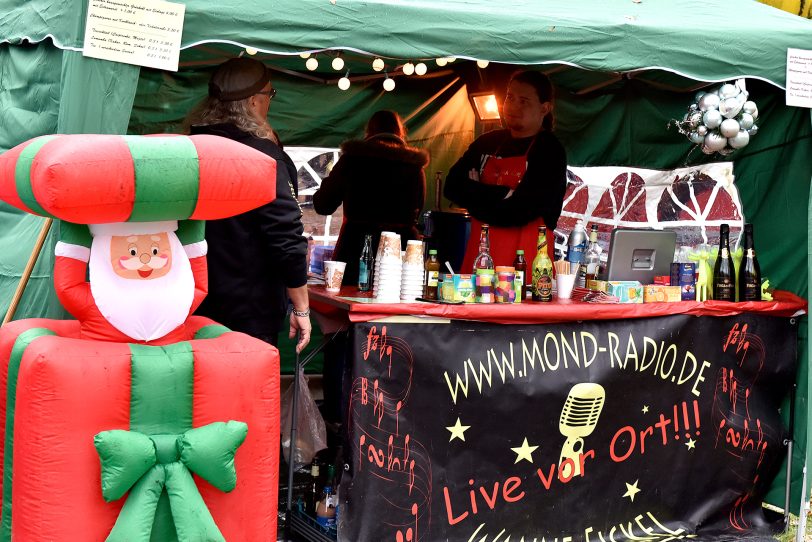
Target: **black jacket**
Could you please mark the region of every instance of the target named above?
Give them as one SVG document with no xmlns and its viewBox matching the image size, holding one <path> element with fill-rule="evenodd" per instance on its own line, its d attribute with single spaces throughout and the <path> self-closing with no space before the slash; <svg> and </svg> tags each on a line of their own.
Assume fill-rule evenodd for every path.
<svg viewBox="0 0 812 542">
<path fill-rule="evenodd" d="M 473 142 L 465 153 L 450 170 L 445 182 L 444 193 L 448 199 L 467 209 L 473 217 L 492 226 L 511 227 L 522 226 L 542 216 L 548 228 L 554 229 L 561 213 L 566 185 L 566 172 L 567 164 L 566 153 L 561 143 L 551 132 L 543 131 L 533 137 L 514 139 L 508 130 L 495 130 L 481 136 Z M 527 153 L 527 171 L 511 197 L 505 198 L 509 188 L 504 186 L 488 185 L 469 179 L 469 170 L 474 169 L 480 173 L 489 156 L 510 157 L 519 156 Z"/>
<path fill-rule="evenodd" d="M 209 294 L 195 313 L 207 316 L 234 330 L 265 338 L 278 332 L 287 310 L 287 287 L 298 287 L 306 284 L 307 278 L 306 263 L 307 241 L 303 234 L 302 213 L 294 194 L 293 186 L 297 179 L 295 166 L 289 156 L 270 140 L 255 137 L 230 124 L 192 126 L 191 133 L 217 135 L 243 143 L 272 157 L 277 161 L 276 199 L 270 203 L 240 215 L 225 219 L 208 221 L 206 225 L 206 238 L 208 246 Z"/>
<path fill-rule="evenodd" d="M 381 231 L 392 231 L 401 235 L 402 246 L 404 250 L 408 239 L 420 239 L 417 223 L 424 201 L 425 189 L 425 179 L 423 169 L 428 163 L 428 155 L 425 151 L 405 145 L 401 139 L 384 135 L 363 140 L 350 140 L 342 145 L 342 156 L 313 196 L 314 210 L 321 215 L 330 215 L 343 203 L 344 220 L 334 254 L 333 259 L 346 262 L 345 284 L 354 285 L 358 277 L 358 266 L 365 235 L 370 233 L 373 237 L 372 251 L 376 250 Z"/>
</svg>

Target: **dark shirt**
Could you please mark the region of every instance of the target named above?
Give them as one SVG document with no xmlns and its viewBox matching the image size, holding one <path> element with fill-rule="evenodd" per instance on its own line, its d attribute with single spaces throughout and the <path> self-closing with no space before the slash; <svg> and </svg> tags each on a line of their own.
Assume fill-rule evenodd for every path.
<svg viewBox="0 0 812 542">
<path fill-rule="evenodd" d="M 294 196 L 293 185 L 296 181 L 296 168 L 289 156 L 270 140 L 256 137 L 230 124 L 192 126 L 191 133 L 217 135 L 243 143 L 272 157 L 277 161 L 277 177 L 268 181 L 276 183 L 276 199 L 256 209 L 230 218 L 209 221 L 205 224 L 208 247 L 209 294 L 195 313 L 207 316 L 236 331 L 240 331 L 263 338 L 278 332 L 287 310 L 287 289 L 305 285 L 307 280 L 306 260 L 307 241 L 303 234 L 300 206 Z"/>
<path fill-rule="evenodd" d="M 550 132 L 542 131 L 536 136 L 525 138 L 512 138 L 508 130 L 496 130 L 482 135 L 472 143 L 464 154 L 450 170 L 445 182 L 444 193 L 448 199 L 467 209 L 472 216 L 485 223 L 495 226 L 507 227 L 522 226 L 542 216 L 548 228 L 554 228 L 561 213 L 566 185 L 566 173 L 567 163 L 565 150 L 557 138 Z M 469 179 L 469 170 L 474 169 L 480 174 L 488 157 L 495 156 L 502 158 L 520 156 L 527 153 L 527 171 L 511 197 L 505 198 L 509 190 L 506 186 L 490 185 Z"/>
</svg>

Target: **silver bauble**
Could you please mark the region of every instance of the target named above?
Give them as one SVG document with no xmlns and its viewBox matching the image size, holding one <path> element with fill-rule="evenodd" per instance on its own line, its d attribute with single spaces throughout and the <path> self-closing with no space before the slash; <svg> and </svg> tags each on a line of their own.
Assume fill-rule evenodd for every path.
<svg viewBox="0 0 812 542">
<path fill-rule="evenodd" d="M 704 142 L 704 136 L 699 134 L 698 132 L 690 132 L 688 136 L 688 139 L 693 143 L 698 145 Z"/>
<path fill-rule="evenodd" d="M 717 152 L 727 146 L 728 142 L 727 138 L 726 138 L 716 131 L 712 131 L 707 134 L 704 139 L 704 146 L 710 149 L 714 152 Z"/>
<path fill-rule="evenodd" d="M 738 115 L 742 108 L 742 104 L 737 98 L 734 97 L 725 99 L 720 103 L 719 110 L 724 117 L 729 119 L 733 118 Z"/>
<path fill-rule="evenodd" d="M 697 103 L 691 103 L 689 107 L 689 112 L 694 111 L 695 111 L 699 108 L 698 107 Z"/>
<path fill-rule="evenodd" d="M 701 99 L 706 93 L 706 91 L 699 90 L 695 95 L 694 100 L 695 102 L 699 102 Z"/>
<path fill-rule="evenodd" d="M 741 148 L 745 146 L 749 143 L 750 135 L 748 132 L 749 131 L 741 130 L 734 137 L 730 137 L 727 141 L 730 146 L 735 149 Z"/>
<path fill-rule="evenodd" d="M 728 138 L 734 137 L 738 134 L 740 130 L 740 126 L 738 121 L 734 119 L 730 118 L 723 120 L 719 128 L 720 133 L 724 136 Z"/>
<path fill-rule="evenodd" d="M 708 133 L 708 128 L 704 125 L 699 125 L 696 129 L 696 131 L 699 135 L 704 136 Z"/>
<path fill-rule="evenodd" d="M 710 129 L 714 129 L 718 127 L 721 123 L 723 118 L 720 112 L 714 109 L 712 109 L 705 112 L 703 116 L 702 121 L 705 126 Z"/>
<path fill-rule="evenodd" d="M 702 122 L 703 114 L 697 111 L 690 114 L 688 118 L 688 121 L 691 127 L 695 129 Z"/>
<path fill-rule="evenodd" d="M 748 113 L 741 113 L 739 120 L 740 127 L 743 129 L 750 129 L 754 124 L 754 120 L 752 116 Z"/>
<path fill-rule="evenodd" d="M 739 94 L 739 89 L 735 85 L 727 83 L 721 86 L 719 90 L 719 94 L 720 98 L 724 99 L 729 98 L 733 98 Z"/>
<path fill-rule="evenodd" d="M 755 136 L 758 132 L 758 125 L 754 124 L 754 125 L 750 127 L 747 131 L 750 136 Z"/>
<path fill-rule="evenodd" d="M 746 101 L 743 106 L 742 109 L 744 112 L 750 114 L 754 119 L 758 119 L 758 109 L 754 101 Z"/>
<path fill-rule="evenodd" d="M 720 99 L 718 95 L 711 93 L 706 93 L 698 102 L 699 109 L 703 111 L 714 110 L 718 109 L 720 103 Z"/>
</svg>

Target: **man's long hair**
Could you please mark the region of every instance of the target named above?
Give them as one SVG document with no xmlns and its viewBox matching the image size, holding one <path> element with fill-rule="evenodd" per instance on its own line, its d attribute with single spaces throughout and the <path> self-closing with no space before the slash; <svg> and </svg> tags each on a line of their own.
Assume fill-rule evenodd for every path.
<svg viewBox="0 0 812 542">
<path fill-rule="evenodd" d="M 278 144 L 278 140 L 274 131 L 266 119 L 258 119 L 251 109 L 250 104 L 250 97 L 242 100 L 232 101 L 222 101 L 216 98 L 208 96 L 192 109 L 184 121 L 183 126 L 184 133 L 189 134 L 191 126 L 198 125 L 209 125 L 225 123 L 234 125 L 241 130 L 259 138 L 268 139 Z"/>
</svg>

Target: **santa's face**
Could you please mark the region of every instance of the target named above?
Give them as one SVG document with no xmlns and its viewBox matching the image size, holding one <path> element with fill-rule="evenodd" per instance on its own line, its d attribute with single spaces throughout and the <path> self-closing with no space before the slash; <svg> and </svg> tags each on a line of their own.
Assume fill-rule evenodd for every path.
<svg viewBox="0 0 812 542">
<path fill-rule="evenodd" d="M 111 236 L 110 253 L 110 259 L 114 272 L 119 276 L 126 279 L 147 280 L 159 278 L 168 274 L 172 266 L 172 253 L 167 232 L 157 234 L 143 235 Z"/>
</svg>

